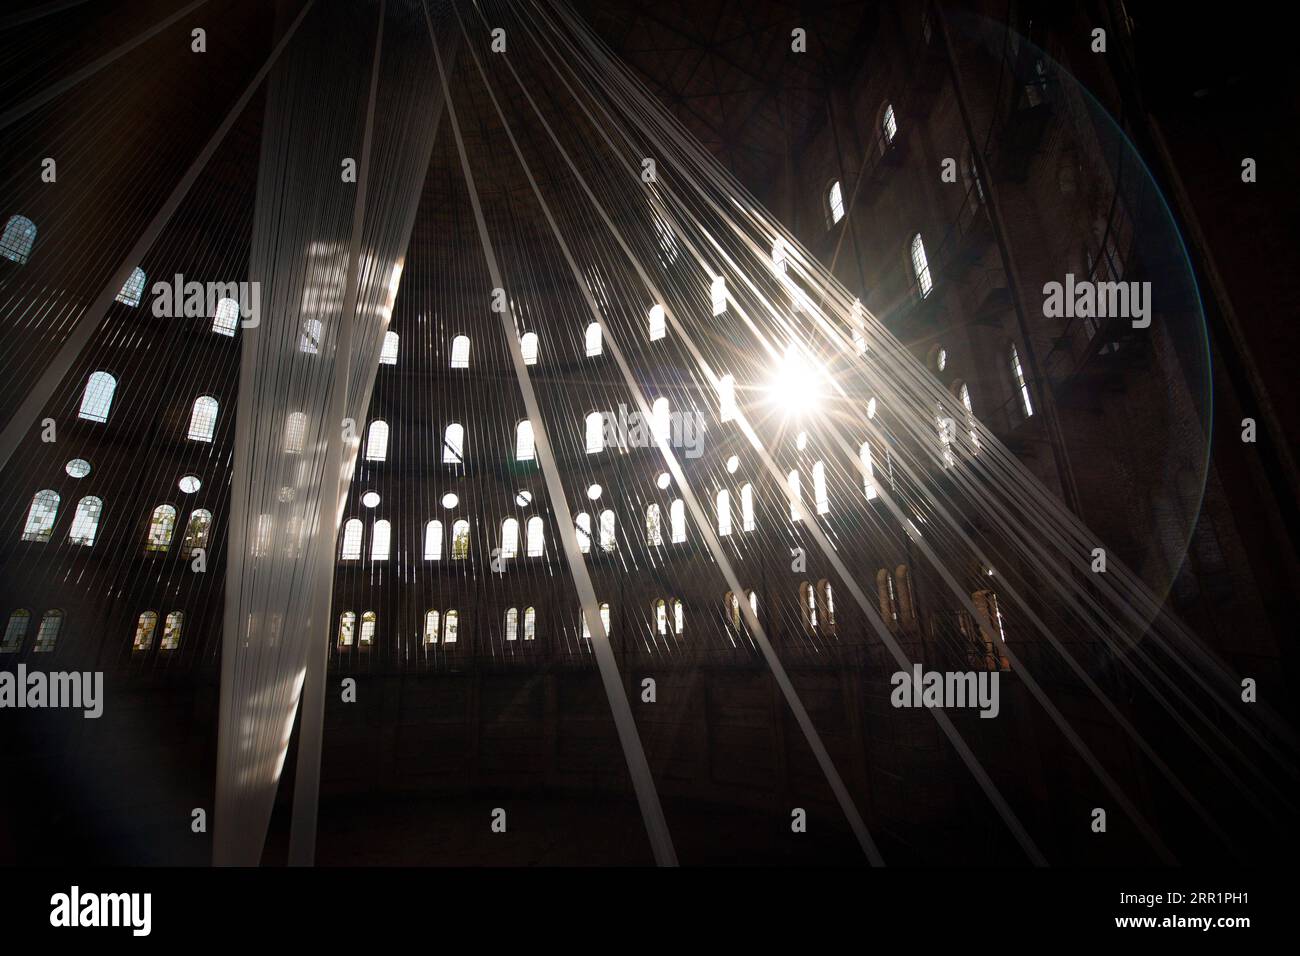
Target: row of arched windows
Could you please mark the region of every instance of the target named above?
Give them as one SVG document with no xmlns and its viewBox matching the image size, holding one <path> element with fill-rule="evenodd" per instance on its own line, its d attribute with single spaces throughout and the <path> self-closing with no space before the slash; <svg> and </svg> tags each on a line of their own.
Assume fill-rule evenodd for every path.
<svg viewBox="0 0 1300 956">
<path fill-rule="evenodd" d="M 3 640 L 0 640 L 0 654 L 16 653 L 21 649 L 30 628 L 32 612 L 24 607 L 11 612 L 7 622 Z M 37 630 L 35 643 L 32 648 L 33 652 L 48 652 L 53 650 L 61 629 L 65 613 L 60 609 L 49 609 L 42 616 Z"/>
<path fill-rule="evenodd" d="M 153 647 L 157 629 L 159 615 L 156 611 L 146 610 L 139 615 L 132 645 L 133 652 L 146 652 Z M 161 640 L 158 645 L 160 651 L 175 651 L 179 646 L 184 620 L 183 612 L 175 610 L 166 615 Z"/>
<path fill-rule="evenodd" d="M 84 420 L 99 423 L 107 423 L 117 384 L 115 377 L 106 371 L 98 370 L 90 374 L 84 388 L 78 413 L 78 417 Z M 208 443 L 213 442 L 219 409 L 219 402 L 216 397 L 204 394 L 197 397 L 192 404 L 187 433 L 187 439 Z"/>
<path fill-rule="evenodd" d="M 61 502 L 61 496 L 54 490 L 46 489 L 35 493 L 30 505 L 22 536 L 23 541 L 47 544 L 52 538 Z M 85 496 L 78 502 L 68 536 L 69 543 L 88 547 L 94 545 L 103 508 L 103 500 L 96 496 Z M 145 546 L 147 551 L 166 552 L 171 547 L 178 516 L 177 508 L 169 504 L 160 504 L 152 511 Z M 184 535 L 182 552 L 187 556 L 196 548 L 206 548 L 213 515 L 207 509 L 195 509 L 190 514 Z"/>
</svg>

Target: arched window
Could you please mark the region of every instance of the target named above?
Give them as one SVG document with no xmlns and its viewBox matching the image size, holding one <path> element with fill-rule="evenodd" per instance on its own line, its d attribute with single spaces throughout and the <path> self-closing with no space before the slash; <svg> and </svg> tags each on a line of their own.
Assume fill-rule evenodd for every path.
<svg viewBox="0 0 1300 956">
<path fill-rule="evenodd" d="M 518 608 L 512 607 L 506 611 L 505 620 L 505 640 L 511 642 L 516 641 L 518 637 Z"/>
<path fill-rule="evenodd" d="M 652 404 L 652 416 L 651 420 L 652 434 L 656 439 L 669 440 L 671 435 L 671 408 L 669 400 L 665 397 L 659 397 Z"/>
<path fill-rule="evenodd" d="M 896 115 L 892 104 L 887 103 L 882 111 L 881 122 L 882 151 L 892 145 L 897 135 L 898 129 Z"/>
<path fill-rule="evenodd" d="M 391 534 L 391 526 L 389 520 L 381 519 L 374 522 L 372 530 L 371 557 L 372 561 L 387 561 L 390 556 Z"/>
<path fill-rule="evenodd" d="M 680 637 L 684 633 L 684 607 L 683 602 L 679 599 L 674 599 L 672 603 L 673 611 L 673 621 L 674 633 Z"/>
<path fill-rule="evenodd" d="M 378 419 L 371 422 L 367 432 L 366 457 L 368 461 L 382 462 L 386 461 L 389 433 L 389 426 L 384 420 Z"/>
<path fill-rule="evenodd" d="M 832 182 L 827 190 L 826 201 L 827 227 L 832 227 L 842 219 L 845 211 L 841 184 L 838 179 Z"/>
<path fill-rule="evenodd" d="M 587 326 L 585 333 L 585 353 L 587 357 L 593 357 L 601 355 L 603 351 L 602 330 L 599 323 L 593 322 Z"/>
<path fill-rule="evenodd" d="M 373 645 L 377 627 L 377 614 L 373 611 L 366 611 L 362 613 L 361 622 L 361 628 L 358 642 L 359 646 L 368 647 Z"/>
<path fill-rule="evenodd" d="M 469 557 L 470 545 L 470 529 L 469 522 L 464 519 L 459 519 L 452 525 L 452 547 L 451 556 L 452 560 L 465 560 Z"/>
<path fill-rule="evenodd" d="M 177 512 L 175 507 L 168 504 L 161 504 L 152 511 L 146 546 L 146 551 L 163 552 L 168 551 L 172 542 L 177 518 Z"/>
<path fill-rule="evenodd" d="M 32 652 L 49 652 L 53 650 L 60 631 L 64 615 L 63 611 L 59 609 L 51 609 L 46 611 L 41 620 Z"/>
<path fill-rule="evenodd" d="M 345 522 L 342 538 L 341 560 L 358 560 L 361 555 L 363 531 L 363 522 L 357 518 L 352 518 Z"/>
<path fill-rule="evenodd" d="M 755 522 L 753 490 L 751 483 L 747 483 L 742 486 L 741 491 L 742 530 L 746 532 L 753 531 L 756 526 Z"/>
<path fill-rule="evenodd" d="M 442 464 L 463 464 L 464 446 L 464 428 L 459 422 L 453 422 L 445 428 L 442 452 Z"/>
<path fill-rule="evenodd" d="M 443 543 L 443 530 L 441 521 L 434 519 L 426 523 L 424 542 L 424 560 L 437 561 L 441 559 Z"/>
<path fill-rule="evenodd" d="M 25 638 L 30 624 L 31 614 L 29 610 L 20 608 L 13 611 L 8 618 L 3 639 L 0 643 L 0 653 L 13 653 L 19 650 Z"/>
<path fill-rule="evenodd" d="M 1034 415 L 1032 401 L 1016 347 L 1013 342 L 1010 346 L 1009 353 L 1010 365 L 1015 385 L 1019 393 L 1020 403 L 1026 418 Z"/>
<path fill-rule="evenodd" d="M 459 619 L 459 614 L 457 610 L 453 609 L 447 611 L 445 618 L 443 644 L 452 644 L 457 643 L 458 639 Z"/>
<path fill-rule="evenodd" d="M 822 579 L 817 586 L 817 593 L 819 608 L 824 625 L 828 629 L 834 629 L 836 624 L 832 586 L 828 580 Z"/>
<path fill-rule="evenodd" d="M 470 345 L 470 337 L 463 335 L 458 335 L 453 340 L 450 367 L 454 369 L 464 369 L 469 367 Z"/>
<path fill-rule="evenodd" d="M 181 611 L 171 611 L 165 619 L 163 636 L 159 646 L 160 651 L 171 651 L 178 648 L 182 632 L 184 616 Z"/>
<path fill-rule="evenodd" d="M 594 454 L 604 450 L 604 419 L 600 412 L 593 411 L 586 416 L 585 420 L 586 454 Z"/>
<path fill-rule="evenodd" d="M 900 565 L 896 568 L 895 575 L 896 593 L 895 597 L 898 605 L 898 617 L 904 624 L 913 625 L 917 624 L 916 612 L 909 568 L 905 565 Z"/>
<path fill-rule="evenodd" d="M 534 607 L 526 607 L 524 614 L 524 641 L 531 641 L 536 639 L 536 613 Z"/>
<path fill-rule="evenodd" d="M 356 622 L 356 613 L 351 611 L 344 611 L 340 616 L 338 639 L 339 648 L 351 648 L 355 642 Z"/>
<path fill-rule="evenodd" d="M 668 610 L 666 601 L 662 598 L 655 600 L 653 609 L 657 633 L 661 636 L 666 636 L 668 629 Z"/>
<path fill-rule="evenodd" d="M 590 515 L 585 512 L 579 512 L 575 518 L 575 532 L 580 552 L 584 554 L 589 553 L 591 549 L 591 522 Z"/>
<path fill-rule="evenodd" d="M 813 467 L 813 478 L 815 506 L 818 514 L 825 514 L 829 512 L 829 505 L 828 492 L 824 462 L 818 460 Z"/>
<path fill-rule="evenodd" d="M 951 417 L 946 415 L 944 406 L 941 401 L 936 407 L 936 430 L 938 439 L 941 465 L 946 469 L 954 467 L 956 463 L 956 459 L 953 447 L 955 425 Z"/>
<path fill-rule="evenodd" d="M 303 320 L 300 338 L 299 351 L 306 354 L 318 354 L 322 336 L 323 328 L 321 320 L 311 318 Z"/>
<path fill-rule="evenodd" d="M 90 375 L 84 390 L 79 412 L 79 417 L 86 420 L 103 423 L 108 420 L 116 386 L 116 379 L 110 374 L 104 371 L 96 371 Z"/>
<path fill-rule="evenodd" d="M 103 507 L 103 502 L 100 498 L 93 496 L 82 497 L 78 503 L 68 537 L 69 544 L 78 545 L 89 547 L 94 545 L 96 538 L 98 526 Z"/>
<path fill-rule="evenodd" d="M 800 604 L 804 625 L 808 630 L 816 630 L 818 626 L 818 617 L 815 593 L 811 584 L 804 582 L 799 587 Z"/>
<path fill-rule="evenodd" d="M 709 285 L 709 303 L 713 308 L 713 315 L 720 315 L 727 311 L 727 276 L 714 276 L 712 281 Z"/>
<path fill-rule="evenodd" d="M 646 508 L 646 544 L 650 546 L 659 546 L 663 543 L 660 506 L 654 502 Z"/>
<path fill-rule="evenodd" d="M 233 298 L 221 298 L 218 302 L 213 320 L 212 332 L 233 338 L 236 333 L 239 316 L 239 305 Z"/>
<path fill-rule="evenodd" d="M 799 471 L 796 469 L 789 472 L 787 478 L 789 489 L 789 500 L 790 516 L 792 521 L 798 521 L 802 519 L 802 508 L 800 478 Z"/>
<path fill-rule="evenodd" d="M 728 591 L 724 596 L 724 610 L 725 620 L 733 630 L 739 630 L 741 623 L 741 615 L 738 598 L 734 592 Z"/>
<path fill-rule="evenodd" d="M 869 500 L 877 498 L 877 491 L 874 481 L 874 475 L 871 448 L 869 442 L 863 441 L 860 447 L 859 454 L 863 472 L 863 484 L 865 496 Z"/>
<path fill-rule="evenodd" d="M 600 517 L 600 545 L 602 550 L 608 552 L 614 551 L 617 546 L 615 513 L 608 509 L 601 512 Z"/>
<path fill-rule="evenodd" d="M 610 607 L 608 602 L 604 602 L 599 605 L 599 614 L 607 637 L 612 636 L 611 630 Z M 585 613 L 579 612 L 582 619 L 582 636 L 587 639 L 591 639 L 592 635 L 586 619 Z"/>
<path fill-rule="evenodd" d="M 718 492 L 715 500 L 717 515 L 717 528 L 719 536 L 729 536 L 731 532 L 730 496 L 728 490 L 724 489 Z"/>
<path fill-rule="evenodd" d="M 536 332 L 527 332 L 521 337 L 520 342 L 523 358 L 526 365 L 537 365 L 539 354 L 539 341 Z"/>
<path fill-rule="evenodd" d="M 518 552 L 519 524 L 517 519 L 511 517 L 505 519 L 502 524 L 501 533 L 500 558 L 504 559 L 516 557 Z"/>
<path fill-rule="evenodd" d="M 959 386 L 958 391 L 959 398 L 966 412 L 969 436 L 973 447 L 973 453 L 978 453 L 980 444 L 976 419 L 973 412 L 973 407 L 969 389 L 966 383 L 962 382 Z"/>
<path fill-rule="evenodd" d="M 519 422 L 516 429 L 516 460 L 521 461 L 531 461 L 535 459 L 534 431 L 530 421 L 526 419 Z"/>
<path fill-rule="evenodd" d="M 288 415 L 286 421 L 283 445 L 283 451 L 287 454 L 301 454 L 305 446 L 305 436 L 307 420 L 306 414 L 300 411 L 295 411 Z"/>
<path fill-rule="evenodd" d="M 138 307 L 143 297 L 146 281 L 146 273 L 139 267 L 135 267 L 117 295 L 116 301 L 131 307 Z"/>
<path fill-rule="evenodd" d="M 922 238 L 920 233 L 916 233 L 913 237 L 910 244 L 910 253 L 912 268 L 920 297 L 924 298 L 929 295 L 933 287 L 931 274 Z"/>
<path fill-rule="evenodd" d="M 154 635 L 158 620 L 157 612 L 150 610 L 140 614 L 138 620 L 132 647 L 133 651 L 146 651 L 152 647 Z"/>
<path fill-rule="evenodd" d="M 200 395 L 194 402 L 187 437 L 192 440 L 210 443 L 213 439 L 219 407 L 218 401 L 215 397 L 207 395 Z"/>
<path fill-rule="evenodd" d="M 528 557 L 539 557 L 543 556 L 545 548 L 543 519 L 539 516 L 533 516 L 527 521 L 526 544 L 526 552 Z"/>
<path fill-rule="evenodd" d="M 380 365 L 397 365 L 400 343 L 400 338 L 397 332 L 391 331 L 387 331 L 384 337 L 379 360 Z"/>
<path fill-rule="evenodd" d="M 431 609 L 426 612 L 424 624 L 424 644 L 429 645 L 438 643 L 440 627 L 440 615 L 438 610 Z"/>
<path fill-rule="evenodd" d="M 878 599 L 880 614 L 886 625 L 898 623 L 898 608 L 894 581 L 892 575 L 885 569 L 880 569 L 877 575 Z"/>
<path fill-rule="evenodd" d="M 50 541 L 60 502 L 60 495 L 52 490 L 47 489 L 39 491 L 33 496 L 22 536 L 23 541 L 44 543 Z"/>
<path fill-rule="evenodd" d="M 670 520 L 671 542 L 676 543 L 685 542 L 686 538 L 685 505 L 682 499 L 675 499 L 670 506 Z"/>
<path fill-rule="evenodd" d="M 200 548 L 207 549 L 209 534 L 213 517 L 211 512 L 205 509 L 197 509 L 191 512 L 184 534 L 181 553 L 185 557 L 189 557 L 195 549 Z"/>
<path fill-rule="evenodd" d="M 663 305 L 655 304 L 650 310 L 648 316 L 648 324 L 649 340 L 654 341 L 664 338 L 666 334 L 666 315 Z"/>
<path fill-rule="evenodd" d="M 15 215 L 9 218 L 0 237 L 0 255 L 9 260 L 24 265 L 28 260 L 33 247 L 37 231 L 35 224 L 25 216 Z"/>
<path fill-rule="evenodd" d="M 758 615 L 758 601 L 756 593 L 752 590 L 748 592 L 748 599 L 752 613 L 753 613 L 756 619 Z"/>
<path fill-rule="evenodd" d="M 736 410 L 735 405 L 734 378 L 731 374 L 726 374 L 719 379 L 718 386 L 720 409 L 720 420 L 726 422 L 734 419 Z"/>
</svg>

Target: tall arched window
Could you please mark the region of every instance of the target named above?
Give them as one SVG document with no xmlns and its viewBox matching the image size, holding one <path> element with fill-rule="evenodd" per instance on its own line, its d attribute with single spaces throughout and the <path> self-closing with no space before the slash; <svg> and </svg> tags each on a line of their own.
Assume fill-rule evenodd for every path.
<svg viewBox="0 0 1300 956">
<path fill-rule="evenodd" d="M 604 450 L 604 419 L 600 412 L 593 411 L 585 417 L 586 454 L 594 454 Z"/>
<path fill-rule="evenodd" d="M 863 472 L 863 484 L 865 496 L 869 500 L 877 498 L 877 491 L 874 481 L 874 474 L 871 448 L 869 442 L 863 441 L 860 447 L 859 454 Z"/>
<path fill-rule="evenodd" d="M 665 397 L 659 397 L 652 403 L 652 416 L 651 423 L 653 436 L 657 439 L 669 441 L 671 432 L 671 409 L 669 400 Z"/>
<path fill-rule="evenodd" d="M 440 614 L 438 610 L 433 609 L 426 611 L 424 626 L 424 643 L 427 645 L 438 643 L 440 628 Z"/>
<path fill-rule="evenodd" d="M 719 275 L 713 278 L 710 288 L 711 307 L 713 316 L 717 316 L 726 312 L 727 306 L 727 296 L 726 281 L 724 276 Z"/>
<path fill-rule="evenodd" d="M 443 543 L 443 530 L 441 521 L 434 519 L 426 523 L 424 542 L 424 560 L 437 561 L 441 559 Z"/>
<path fill-rule="evenodd" d="M 959 398 L 966 412 L 969 437 L 973 447 L 973 453 L 977 454 L 980 447 L 980 443 L 976 419 L 973 412 L 973 407 L 968 385 L 962 381 L 959 386 L 958 392 Z"/>
<path fill-rule="evenodd" d="M 729 536 L 731 532 L 730 494 L 725 488 L 717 493 L 715 501 L 717 514 L 717 528 L 719 536 Z"/>
<path fill-rule="evenodd" d="M 452 422 L 445 428 L 442 452 L 442 463 L 455 465 L 464 463 L 464 428 L 459 422 Z"/>
<path fill-rule="evenodd" d="M 452 545 L 451 556 L 452 560 L 468 560 L 470 548 L 470 529 L 469 522 L 464 519 L 459 519 L 452 525 Z"/>
<path fill-rule="evenodd" d="M 591 522 L 590 515 L 585 512 L 579 512 L 575 517 L 575 532 L 580 552 L 584 554 L 589 553 L 591 549 Z"/>
<path fill-rule="evenodd" d="M 365 457 L 369 461 L 382 462 L 386 461 L 389 433 L 389 426 L 383 419 L 376 419 L 369 425 L 367 433 L 366 453 Z"/>
<path fill-rule="evenodd" d="M 469 367 L 470 347 L 470 340 L 468 336 L 458 335 L 453 340 L 450 367 L 454 369 L 464 369 Z"/>
<path fill-rule="evenodd" d="M 650 310 L 648 316 L 648 331 L 650 340 L 655 341 L 664 338 L 666 334 L 666 316 L 664 308 L 661 304 L 655 304 Z"/>
<path fill-rule="evenodd" d="M 920 233 L 916 233 L 911 240 L 910 253 L 912 268 L 920 297 L 923 298 L 929 295 L 933 287 L 931 274 L 922 238 Z"/>
<path fill-rule="evenodd" d="M 305 446 L 305 436 L 307 420 L 306 414 L 300 411 L 294 411 L 287 416 L 284 436 L 283 449 L 286 454 L 301 454 Z"/>
<path fill-rule="evenodd" d="M 363 532 L 363 522 L 357 518 L 352 518 L 345 522 L 342 536 L 341 555 L 341 560 L 357 560 L 361 556 Z"/>
<path fill-rule="evenodd" d="M 212 332 L 233 338 L 236 333 L 239 316 L 239 305 L 233 298 L 221 298 L 218 303 L 213 320 Z"/>
<path fill-rule="evenodd" d="M 452 609 L 447 611 L 444 623 L 444 629 L 443 644 L 452 644 L 457 643 L 458 639 L 459 621 L 459 611 Z"/>
<path fill-rule="evenodd" d="M 1015 385 L 1019 393 L 1020 403 L 1026 418 L 1034 415 L 1032 401 L 1016 347 L 1014 343 L 1010 345 L 1009 354 L 1010 365 Z"/>
<path fill-rule="evenodd" d="M 797 469 L 788 472 L 787 481 L 789 488 L 789 500 L 790 516 L 792 521 L 798 521 L 802 519 L 802 506 L 800 480 L 800 475 Z"/>
<path fill-rule="evenodd" d="M 606 509 L 600 513 L 600 544 L 603 551 L 610 552 L 615 550 L 617 546 L 616 531 L 616 521 L 615 514 L 612 510 Z"/>
<path fill-rule="evenodd" d="M 827 227 L 832 227 L 842 219 L 845 211 L 841 184 L 838 179 L 832 182 L 827 190 L 826 201 Z"/>
<path fill-rule="evenodd" d="M 816 630 L 818 626 L 818 618 L 816 596 L 811 583 L 804 582 L 799 585 L 799 596 L 803 621 L 806 628 L 810 630 Z"/>
<path fill-rule="evenodd" d="M 527 332 L 520 338 L 521 351 L 526 365 L 537 365 L 539 354 L 539 344 L 538 335 L 534 332 Z"/>
<path fill-rule="evenodd" d="M 751 483 L 747 483 L 742 486 L 741 491 L 742 530 L 746 532 L 753 531 L 756 526 L 755 522 L 753 490 Z"/>
<path fill-rule="evenodd" d="M 189 557 L 197 547 L 207 549 L 208 539 L 213 517 L 211 512 L 205 509 L 195 509 L 190 516 L 185 531 L 182 544 L 182 556 Z"/>
<path fill-rule="evenodd" d="M 957 463 L 953 446 L 955 424 L 950 416 L 945 414 L 944 404 L 941 402 L 936 405 L 936 431 L 938 439 L 941 466 L 946 469 L 954 467 Z"/>
<path fill-rule="evenodd" d="M 49 652 L 53 650 L 59 634 L 64 616 L 63 610 L 58 609 L 50 609 L 45 612 L 40 623 L 33 648 L 33 652 Z"/>
<path fill-rule="evenodd" d="M 22 535 L 23 541 L 44 543 L 50 541 L 60 502 L 60 495 L 52 490 L 47 489 L 39 491 L 33 496 Z"/>
<path fill-rule="evenodd" d="M 299 351 L 306 354 L 318 354 L 323 332 L 322 320 L 311 318 L 303 320 L 301 331 L 299 347 Z"/>
<path fill-rule="evenodd" d="M 661 522 L 661 514 L 659 505 L 651 502 L 646 511 L 646 544 L 650 546 L 660 546 L 663 542 Z"/>
<path fill-rule="evenodd" d="M 825 514 L 829 512 L 829 505 L 828 492 L 824 462 L 818 460 L 813 467 L 813 476 L 815 507 L 818 514 Z"/>
<path fill-rule="evenodd" d="M 735 416 L 735 393 L 734 378 L 730 373 L 721 377 L 718 382 L 718 387 L 720 410 L 720 420 L 724 422 L 733 420 Z"/>
<path fill-rule="evenodd" d="M 516 430 L 516 461 L 531 461 L 535 459 L 535 448 L 533 427 L 528 419 L 518 422 Z"/>
<path fill-rule="evenodd" d="M 362 613 L 361 622 L 361 627 L 358 642 L 359 646 L 366 647 L 372 646 L 374 642 L 377 626 L 377 614 L 373 611 L 366 611 Z"/>
<path fill-rule="evenodd" d="M 880 614 L 886 625 L 898 623 L 898 607 L 894 579 L 887 569 L 879 569 L 877 576 L 878 599 Z"/>
<path fill-rule="evenodd" d="M 685 505 L 682 499 L 675 499 L 670 506 L 670 522 L 671 542 L 676 543 L 685 542 L 686 538 Z"/>
<path fill-rule="evenodd" d="M 524 641 L 530 641 L 535 640 L 536 636 L 536 612 L 534 608 L 530 606 L 525 609 L 524 616 Z"/>
<path fill-rule="evenodd" d="M 684 607 L 683 602 L 679 599 L 674 599 L 672 603 L 674 633 L 680 637 L 684 633 Z"/>
<path fill-rule="evenodd" d="M 380 365 L 396 365 L 398 359 L 400 344 L 400 338 L 397 332 L 391 331 L 386 331 L 381 350 L 379 361 Z"/>
<path fill-rule="evenodd" d="M 84 390 L 79 412 L 79 417 L 86 420 L 103 423 L 108 420 L 116 386 L 116 379 L 110 374 L 101 370 L 90 374 Z"/>
<path fill-rule="evenodd" d="M 887 103 L 882 113 L 881 122 L 882 149 L 888 148 L 895 140 L 898 130 L 896 114 L 892 104 Z"/>
<path fill-rule="evenodd" d="M 504 559 L 516 557 L 518 553 L 519 525 L 517 518 L 509 517 L 502 522 L 501 534 L 500 557 Z"/>
<path fill-rule="evenodd" d="M 178 648 L 182 632 L 184 616 L 181 611 L 172 611 L 165 617 L 163 637 L 158 647 L 160 651 L 171 651 Z"/>
<path fill-rule="evenodd" d="M 143 612 L 139 615 L 132 645 L 132 651 L 146 651 L 152 647 L 154 635 L 156 629 L 158 618 L 157 612 L 151 610 Z"/>
<path fill-rule="evenodd" d="M 116 301 L 131 307 L 138 307 L 143 297 L 146 281 L 146 273 L 139 267 L 135 267 L 117 295 Z"/>
<path fill-rule="evenodd" d="M 69 544 L 78 545 L 89 547 L 94 545 L 96 538 L 98 526 L 103 508 L 103 503 L 101 499 L 95 496 L 85 496 L 78 503 L 68 537 Z"/>
<path fill-rule="evenodd" d="M 612 636 L 611 628 L 610 609 L 608 602 L 604 602 L 599 605 L 599 614 L 607 637 Z M 591 639 L 592 635 L 586 619 L 586 615 L 580 611 L 580 615 L 582 618 L 582 625 L 583 637 L 587 639 Z"/>
<path fill-rule="evenodd" d="M 512 607 L 506 611 L 505 620 L 505 640 L 511 642 L 516 641 L 518 637 L 518 608 Z"/>
<path fill-rule="evenodd" d="M 602 330 L 599 323 L 593 322 L 587 326 L 585 333 L 585 353 L 587 357 L 593 357 L 601 355 L 603 351 Z"/>
<path fill-rule="evenodd" d="M 30 625 L 31 613 L 28 609 L 19 608 L 13 611 L 8 618 L 3 639 L 0 643 L 0 653 L 14 653 L 20 649 Z"/>
<path fill-rule="evenodd" d="M 822 579 L 817 586 L 817 595 L 819 608 L 824 626 L 828 629 L 834 629 L 836 624 L 832 586 L 828 580 Z"/>
<path fill-rule="evenodd" d="M 898 565 L 895 572 L 896 598 L 898 609 L 898 617 L 904 624 L 913 625 L 917 624 L 916 611 L 909 567 L 905 565 Z"/>
<path fill-rule="evenodd" d="M 192 440 L 210 443 L 213 439 L 219 407 L 218 399 L 209 395 L 200 395 L 193 403 L 187 438 Z"/>
<path fill-rule="evenodd" d="M 33 247 L 37 231 L 35 224 L 25 216 L 15 215 L 9 218 L 0 237 L 0 256 L 16 263 L 23 264 L 27 262 Z"/>
<path fill-rule="evenodd" d="M 668 629 L 668 607 L 665 599 L 659 598 L 653 603 L 653 611 L 657 633 L 661 636 L 666 636 Z"/>
<path fill-rule="evenodd" d="M 356 615 L 354 611 L 344 611 L 340 615 L 338 638 L 338 644 L 340 648 L 349 648 L 355 643 Z"/>
<path fill-rule="evenodd" d="M 728 591 L 724 596 L 724 614 L 726 622 L 734 630 L 739 630 L 741 623 L 741 613 L 737 596 L 733 591 Z"/>
<path fill-rule="evenodd" d="M 146 551 L 163 552 L 168 551 L 172 542 L 177 518 L 177 512 L 175 507 L 168 504 L 161 504 L 152 511 L 146 546 Z"/>
<path fill-rule="evenodd" d="M 526 542 L 526 552 L 528 557 L 539 557 L 543 556 L 545 548 L 544 533 L 544 520 L 539 516 L 533 516 L 527 521 Z"/>
<path fill-rule="evenodd" d="M 372 530 L 371 549 L 371 560 L 376 561 L 386 561 L 390 558 L 391 536 L 391 523 L 385 519 L 381 519 L 374 522 Z"/>
</svg>

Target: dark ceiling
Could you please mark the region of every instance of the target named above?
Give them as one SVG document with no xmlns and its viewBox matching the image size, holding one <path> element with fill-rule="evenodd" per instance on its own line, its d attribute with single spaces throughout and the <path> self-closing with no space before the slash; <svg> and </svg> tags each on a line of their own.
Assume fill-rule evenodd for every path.
<svg viewBox="0 0 1300 956">
<path fill-rule="evenodd" d="M 847 74 L 862 60 L 875 32 L 879 5 L 873 0 L 828 3 L 751 0 L 571 0 L 575 8 L 620 57 L 627 62 L 682 123 L 750 189 L 761 195 L 767 183 L 779 173 L 788 142 L 795 151 L 825 120 L 828 83 Z M 807 30 L 808 53 L 791 53 L 791 32 L 797 26 Z"/>
</svg>

